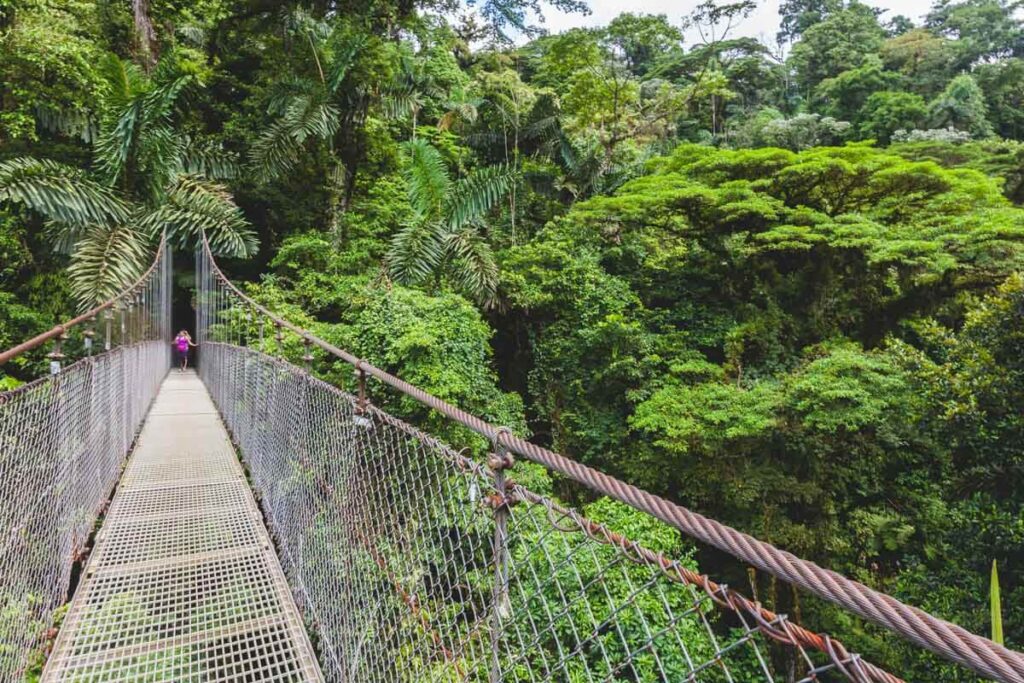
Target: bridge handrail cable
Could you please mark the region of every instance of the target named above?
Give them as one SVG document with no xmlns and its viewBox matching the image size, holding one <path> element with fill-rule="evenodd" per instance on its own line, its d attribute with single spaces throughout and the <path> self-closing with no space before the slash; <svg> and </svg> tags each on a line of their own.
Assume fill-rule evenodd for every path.
<svg viewBox="0 0 1024 683">
<path fill-rule="evenodd" d="M 268 319 L 276 326 L 290 330 L 304 341 L 353 366 L 358 373 L 371 376 L 515 454 L 539 464 L 595 491 L 647 513 L 689 536 L 898 634 L 915 644 L 992 679 L 1006 683 L 1024 683 L 1024 655 L 834 572 L 637 487 L 512 434 L 507 429 L 493 425 L 444 401 L 281 318 L 239 290 L 224 274 L 214 258 L 204 234 L 202 249 L 216 279 L 245 304 Z M 785 628 L 803 644 L 828 653 L 837 642 L 788 623 Z M 755 608 L 761 617 L 771 621 L 776 615 L 741 596 L 748 604 L 743 609 Z M 882 677 L 873 680 L 899 681 L 895 677 L 865 662 L 860 663 Z M 702 576 L 705 588 L 714 583 Z"/>
</svg>

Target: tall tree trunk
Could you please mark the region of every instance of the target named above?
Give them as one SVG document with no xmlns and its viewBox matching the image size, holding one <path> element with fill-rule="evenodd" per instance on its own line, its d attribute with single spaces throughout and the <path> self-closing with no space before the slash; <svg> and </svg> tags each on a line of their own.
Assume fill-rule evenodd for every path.
<svg viewBox="0 0 1024 683">
<path fill-rule="evenodd" d="M 137 45 L 137 56 L 140 63 L 147 71 L 151 70 L 156 63 L 158 56 L 158 48 L 156 36 L 149 14 L 149 0 L 132 0 L 132 4 Z"/>
</svg>

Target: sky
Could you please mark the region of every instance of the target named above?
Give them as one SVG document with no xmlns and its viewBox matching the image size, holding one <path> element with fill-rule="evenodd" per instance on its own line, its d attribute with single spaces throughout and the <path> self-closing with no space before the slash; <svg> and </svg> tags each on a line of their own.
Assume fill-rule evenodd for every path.
<svg viewBox="0 0 1024 683">
<path fill-rule="evenodd" d="M 605 25 L 624 11 L 649 14 L 665 14 L 673 24 L 680 25 L 682 17 L 686 15 L 698 4 L 700 0 L 601 0 L 587 0 L 592 12 L 589 16 L 562 13 L 548 6 L 544 7 L 544 27 L 553 33 L 576 27 Z M 757 9 L 731 32 L 730 37 L 744 36 L 757 37 L 762 36 L 769 41 L 773 41 L 779 25 L 778 8 L 779 0 L 759 0 Z M 931 6 L 933 0 L 867 0 L 865 4 L 889 10 L 883 16 L 883 20 L 902 13 L 918 23 Z"/>
</svg>

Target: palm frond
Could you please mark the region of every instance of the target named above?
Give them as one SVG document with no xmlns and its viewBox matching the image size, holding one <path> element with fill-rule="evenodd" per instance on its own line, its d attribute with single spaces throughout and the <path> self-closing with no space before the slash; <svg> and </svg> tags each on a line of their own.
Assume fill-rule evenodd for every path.
<svg viewBox="0 0 1024 683">
<path fill-rule="evenodd" d="M 448 110 L 439 119 L 437 124 L 438 130 L 450 130 L 458 121 L 463 121 L 470 124 L 475 123 L 478 117 L 478 110 L 477 105 L 473 102 L 465 101 L 447 103 Z"/>
<path fill-rule="evenodd" d="M 100 60 L 98 69 L 101 80 L 100 94 L 103 99 L 104 108 L 112 110 L 119 110 L 128 105 L 136 95 L 145 88 L 146 77 L 142 69 L 136 64 L 128 60 L 123 60 L 113 53 L 108 53 Z"/>
<path fill-rule="evenodd" d="M 87 144 L 93 142 L 98 132 L 98 123 L 95 116 L 92 112 L 79 109 L 71 109 L 63 110 L 52 107 L 40 105 L 36 107 L 34 112 L 36 123 L 42 129 L 66 137 L 77 137 Z"/>
<path fill-rule="evenodd" d="M 457 287 L 486 306 L 492 306 L 496 296 L 498 280 L 498 268 L 491 247 L 475 227 L 467 225 L 460 230 L 448 233 L 445 237 L 445 247 L 451 260 L 452 276 Z"/>
<path fill-rule="evenodd" d="M 272 123 L 252 145 L 249 152 L 249 163 L 257 178 L 261 182 L 268 182 L 287 172 L 297 163 L 302 147 L 292 136 L 290 127 L 286 121 L 282 119 Z"/>
<path fill-rule="evenodd" d="M 551 115 L 533 121 L 523 128 L 523 139 L 534 140 L 548 141 L 558 136 L 561 130 L 561 123 L 560 118 L 556 115 Z"/>
<path fill-rule="evenodd" d="M 44 237 L 57 253 L 70 256 L 74 251 L 77 244 L 87 232 L 96 225 L 92 223 L 69 223 L 53 220 L 46 220 L 43 229 Z"/>
<path fill-rule="evenodd" d="M 312 39 L 321 40 L 328 38 L 331 32 L 331 26 L 328 22 L 316 17 L 307 9 L 303 7 L 297 7 L 285 13 L 284 22 L 286 30 L 307 35 Z"/>
<path fill-rule="evenodd" d="M 296 98 L 290 106 L 286 109 L 284 117 L 291 127 L 292 135 L 298 143 L 302 143 L 309 137 L 316 136 L 322 138 L 329 138 L 337 131 L 339 124 L 339 110 L 328 102 L 321 102 L 314 98 Z"/>
<path fill-rule="evenodd" d="M 445 230 L 442 224 L 429 221 L 414 221 L 402 228 L 392 239 L 385 260 L 385 266 L 391 279 L 398 283 L 410 285 L 421 283 L 426 280 L 442 261 L 445 251 L 443 240 Z"/>
<path fill-rule="evenodd" d="M 462 138 L 468 146 L 478 149 L 482 149 L 491 146 L 500 145 L 504 140 L 504 136 L 498 131 L 478 131 L 465 134 Z"/>
<path fill-rule="evenodd" d="M 145 236 L 127 223 L 92 225 L 78 241 L 68 269 L 71 289 L 81 309 L 86 310 L 116 295 L 136 280 L 145 269 L 149 255 L 148 242 Z"/>
<path fill-rule="evenodd" d="M 320 87 L 318 83 L 303 76 L 293 74 L 289 74 L 273 82 L 266 97 L 267 105 L 266 110 L 269 115 L 276 117 L 283 116 L 295 98 L 301 96 L 312 97 Z"/>
<path fill-rule="evenodd" d="M 126 168 L 133 148 L 141 132 L 144 118 L 144 101 L 140 98 L 135 98 L 126 105 L 117 116 L 114 125 L 105 127 L 100 133 L 94 148 L 101 173 L 110 184 L 114 184 Z"/>
<path fill-rule="evenodd" d="M 153 202 L 159 201 L 174 177 L 183 169 L 183 159 L 186 141 L 184 137 L 176 132 L 171 125 L 164 123 L 145 127 L 134 146 L 132 161 L 134 166 L 131 180 L 135 181 L 137 191 Z"/>
<path fill-rule="evenodd" d="M 423 219 L 434 219 L 440 216 L 446 197 L 452 189 L 452 183 L 445 163 L 439 151 L 427 141 L 418 138 L 405 144 L 408 154 L 408 159 L 404 172 L 410 203 L 414 211 Z"/>
<path fill-rule="evenodd" d="M 281 118 L 274 122 L 253 145 L 250 151 L 250 164 L 262 181 L 268 181 L 279 176 L 292 168 L 297 161 L 303 144 L 310 137 L 330 138 L 336 132 L 339 125 L 339 112 L 334 106 L 309 95 L 300 95 L 292 99 Z"/>
<path fill-rule="evenodd" d="M 504 163 L 477 170 L 456 182 L 447 198 L 446 209 L 449 225 L 452 231 L 458 231 L 465 225 L 483 216 L 508 193 L 515 181 L 515 171 Z"/>
<path fill-rule="evenodd" d="M 229 180 L 237 178 L 239 174 L 239 163 L 238 156 L 234 153 L 224 149 L 222 145 L 213 142 L 209 140 L 198 140 L 184 135 L 180 158 L 182 170 L 186 173 L 218 180 Z"/>
<path fill-rule="evenodd" d="M 156 235 L 162 230 L 166 230 L 169 239 L 184 247 L 192 244 L 205 232 L 214 253 L 238 257 L 248 257 L 254 254 L 258 246 L 256 236 L 250 225 L 226 188 L 218 183 L 192 175 L 183 174 L 176 178 L 167 192 L 166 199 L 159 207 L 142 218 L 139 225 L 147 234 Z"/>
<path fill-rule="evenodd" d="M 206 30 L 199 26 L 194 24 L 188 24 L 180 26 L 176 29 L 176 34 L 186 42 L 191 44 L 194 47 L 201 48 L 205 46 L 207 41 L 207 34 Z"/>
<path fill-rule="evenodd" d="M 129 212 L 124 202 L 118 198 L 110 188 L 89 179 L 82 171 L 56 162 L 23 157 L 0 162 L 0 203 L 7 201 L 21 204 L 53 220 L 73 224 L 103 223 L 109 220 L 118 221 L 127 220 Z"/>
<path fill-rule="evenodd" d="M 168 121 L 178 105 L 184 91 L 196 82 L 195 76 L 188 74 L 176 76 L 168 82 L 154 88 L 143 97 L 145 104 L 144 110 L 147 122 Z M 162 64 L 166 61 L 162 59 L 160 63 Z"/>
<path fill-rule="evenodd" d="M 368 39 L 367 34 L 359 33 L 355 35 L 337 35 L 332 42 L 334 54 L 328 65 L 326 76 L 328 89 L 332 92 L 337 91 L 343 82 L 349 70 L 356 61 L 357 57 L 365 47 Z"/>
<path fill-rule="evenodd" d="M 413 84 L 403 84 L 389 87 L 382 93 L 381 106 L 385 118 L 396 120 L 408 118 L 422 109 L 425 103 L 424 93 Z"/>
</svg>

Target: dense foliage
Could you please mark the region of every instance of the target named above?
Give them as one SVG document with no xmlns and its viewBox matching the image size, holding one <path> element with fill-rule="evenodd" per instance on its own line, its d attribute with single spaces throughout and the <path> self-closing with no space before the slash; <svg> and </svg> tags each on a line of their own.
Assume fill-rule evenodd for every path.
<svg viewBox="0 0 1024 683">
<path fill-rule="evenodd" d="M 548 34 L 538 29 L 538 0 L 480 0 L 465 17 L 454 2 L 75 0 L 0 0 L 0 347 L 46 329 L 80 303 L 100 299 L 140 270 L 161 230 L 188 248 L 203 226 L 223 253 L 255 257 L 233 263 L 256 296 L 317 333 L 463 408 L 982 633 L 989 633 L 989 570 L 998 561 L 1005 643 L 1020 648 L 1024 637 L 1024 207 L 1024 24 L 1014 0 L 938 0 L 920 23 L 885 14 L 857 0 L 784 0 L 774 44 L 739 35 L 735 27 L 755 2 L 701 3 L 685 18 L 625 13 L 604 27 Z M 850 645 L 915 680 L 968 680 L 844 617 L 702 548 L 694 555 L 702 570 L 750 589 L 772 608 L 847 637 Z M 462 446 L 469 436 L 382 390 L 372 399 Z M 0 373 L 0 389 L 35 375 L 38 357 Z M 319 359 L 318 371 L 350 387 L 350 372 Z M 576 489 L 555 481 L 561 497 L 591 505 Z M 557 0 L 547 5 L 582 12 L 585 3 Z"/>
</svg>

